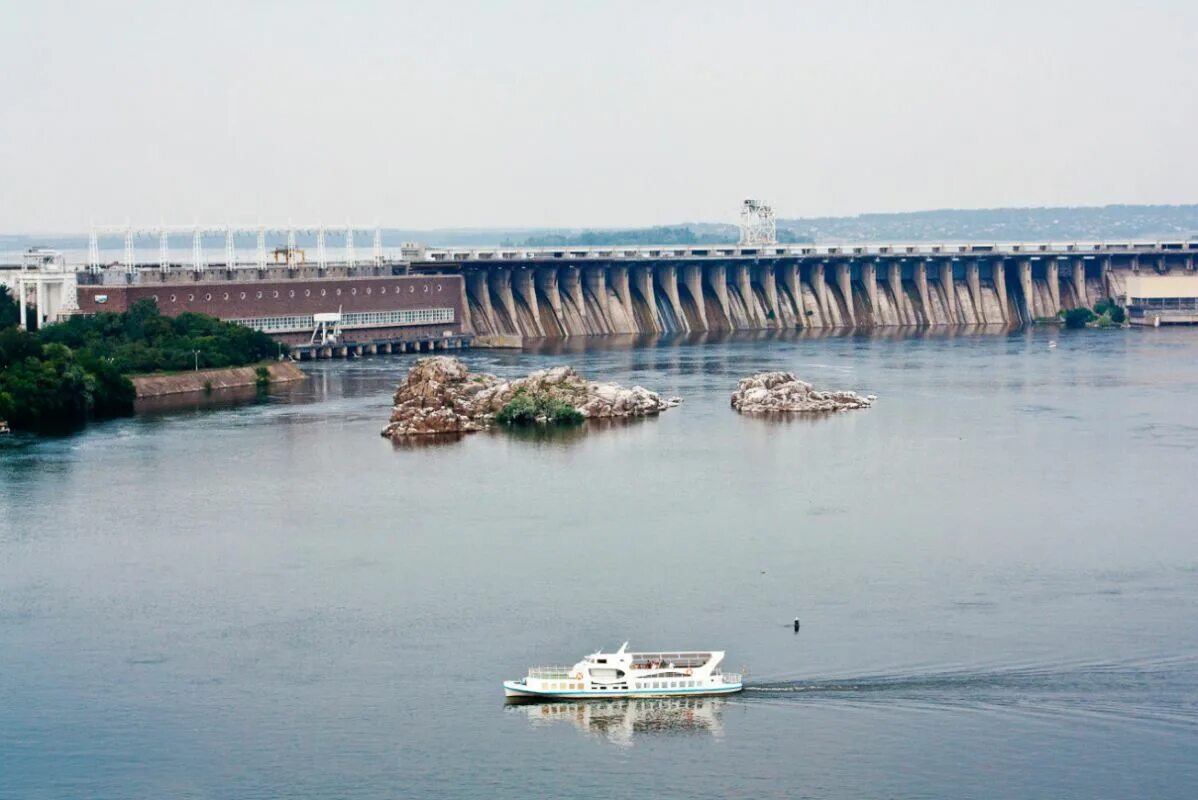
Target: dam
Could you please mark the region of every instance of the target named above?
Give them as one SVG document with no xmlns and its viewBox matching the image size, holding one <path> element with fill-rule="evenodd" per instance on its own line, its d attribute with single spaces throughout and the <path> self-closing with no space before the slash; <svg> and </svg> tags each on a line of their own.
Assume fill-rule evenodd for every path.
<svg viewBox="0 0 1198 800">
<path fill-rule="evenodd" d="M 1159 309 L 1169 307 L 1152 287 L 1165 281 L 1197 296 L 1198 241 L 1138 242 L 1112 243 L 1018 243 L 787 245 L 773 243 L 686 247 L 426 248 L 411 251 L 407 268 L 412 274 L 460 275 L 465 282 L 464 325 L 478 335 L 517 335 L 530 338 L 606 334 L 676 333 L 710 331 L 903 326 L 1018 325 L 1057 317 L 1059 312 L 1109 299 L 1128 308 L 1134 322 L 1139 302 L 1157 310 L 1154 324 L 1161 324 Z M 1129 287 L 1151 299 L 1130 296 Z M 1186 297 L 1170 298 L 1185 308 Z"/>
<path fill-rule="evenodd" d="M 38 325 L 74 315 L 123 310 L 139 299 L 153 299 L 167 315 L 198 312 L 255 328 L 314 356 L 454 348 L 475 343 L 594 335 L 945 326 L 1015 326 L 1059 318 L 1058 313 L 1108 300 L 1124 308 L 1134 325 L 1198 324 L 1198 239 L 1059 242 L 855 243 L 779 243 L 771 207 L 751 199 L 742 205 L 739 243 L 701 245 L 432 247 L 406 241 L 396 254 L 383 252 L 381 229 L 374 227 L 371 253 L 358 255 L 354 242 L 371 231 L 353 226 L 181 226 L 92 228 L 86 265 L 71 265 L 57 252 L 31 247 L 20 264 L 0 265 L 0 282 L 12 286 L 21 305 L 21 320 L 31 305 Z M 123 237 L 123 258 L 107 263 L 101 258 L 99 235 L 105 232 Z M 178 258 L 168 245 L 171 236 L 191 238 L 191 259 Z M 158 259 L 139 257 L 135 242 L 146 237 L 158 240 Z M 316 239 L 314 261 L 297 242 L 301 233 Z M 213 236 L 224 240 L 223 253 L 213 258 L 204 246 Z M 344 241 L 340 260 L 331 257 L 327 243 L 334 235 Z M 254 242 L 253 254 L 237 251 L 238 236 Z M 287 244 L 268 250 L 268 234 Z"/>
</svg>

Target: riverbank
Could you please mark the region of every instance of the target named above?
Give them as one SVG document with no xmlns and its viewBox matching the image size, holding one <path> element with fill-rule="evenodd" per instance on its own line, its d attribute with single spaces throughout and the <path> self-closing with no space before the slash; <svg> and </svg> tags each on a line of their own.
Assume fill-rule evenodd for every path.
<svg viewBox="0 0 1198 800">
<path fill-rule="evenodd" d="M 269 376 L 269 383 L 285 383 L 305 380 L 307 376 L 293 361 L 277 361 L 241 367 L 209 369 L 171 374 L 154 374 L 128 376 L 133 384 L 137 399 L 202 392 L 257 385 L 259 379 L 258 368 L 265 368 Z"/>
</svg>

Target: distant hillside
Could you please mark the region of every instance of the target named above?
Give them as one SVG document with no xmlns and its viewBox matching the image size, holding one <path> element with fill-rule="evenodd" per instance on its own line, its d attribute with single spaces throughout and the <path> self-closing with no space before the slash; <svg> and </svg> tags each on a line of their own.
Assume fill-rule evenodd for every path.
<svg viewBox="0 0 1198 800">
<path fill-rule="evenodd" d="M 960 210 L 951 209 L 838 217 L 779 219 L 778 234 L 780 242 L 897 241 L 971 241 L 1104 240 L 1198 237 L 1198 205 L 1114 205 L 1099 207 L 1020 208 Z M 383 245 L 391 250 L 405 241 L 418 241 L 430 246 L 478 247 L 503 246 L 695 245 L 736 242 L 739 233 L 735 224 L 720 222 L 688 222 L 672 225 L 622 229 L 602 228 L 457 228 L 423 229 L 383 228 Z M 32 246 L 48 246 L 70 251 L 76 257 L 87 248 L 87 233 L 50 235 L 0 234 L 0 262 L 16 260 L 18 252 Z M 102 237 L 100 245 L 108 259 L 118 258 L 124 241 L 118 234 Z M 252 235 L 238 236 L 237 246 L 243 253 L 252 252 L 256 242 Z M 172 247 L 190 251 L 189 235 L 182 233 L 172 238 Z M 315 237 L 309 233 L 297 237 L 299 245 L 313 252 Z M 157 238 L 142 238 L 136 246 L 157 252 Z M 269 249 L 286 243 L 282 235 L 267 235 Z M 222 248 L 224 239 L 214 236 L 206 238 L 208 248 Z M 329 247 L 340 247 L 341 237 L 333 231 Z M 359 250 L 370 243 L 369 236 L 357 239 Z"/>
<path fill-rule="evenodd" d="M 940 210 L 886 214 L 867 214 L 851 217 L 833 217 L 778 220 L 778 227 L 817 241 L 918 241 L 941 240 L 1007 241 L 1032 240 L 1101 240 L 1143 238 L 1187 238 L 1198 234 L 1198 205 L 1112 205 L 1100 207 L 1015 208 L 1004 209 Z"/>
<path fill-rule="evenodd" d="M 779 219 L 778 236 L 781 242 L 882 241 L 955 241 L 1108 240 L 1143 238 L 1188 238 L 1198 236 L 1198 205 L 1115 205 L 1099 207 L 1061 207 L 958 210 L 953 209 L 840 217 Z M 623 229 L 546 229 L 407 232 L 410 237 L 434 245 L 521 245 L 525 246 L 686 245 L 736 242 L 738 227 L 725 223 L 684 223 L 678 225 Z"/>
</svg>

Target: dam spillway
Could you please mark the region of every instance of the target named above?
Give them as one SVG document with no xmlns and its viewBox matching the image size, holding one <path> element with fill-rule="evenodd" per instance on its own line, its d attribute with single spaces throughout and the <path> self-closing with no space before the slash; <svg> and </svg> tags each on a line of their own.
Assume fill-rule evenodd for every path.
<svg viewBox="0 0 1198 800">
<path fill-rule="evenodd" d="M 698 247 L 425 249 L 408 264 L 412 273 L 459 274 L 463 277 L 465 325 L 477 335 L 517 335 L 528 338 L 592 335 L 786 329 L 875 328 L 905 326 L 1018 325 L 1056 317 L 1060 311 L 1126 296 L 1125 277 L 1139 273 L 1194 275 L 1198 242 L 1132 242 L 1128 243 L 903 245 L 793 245 Z"/>
</svg>

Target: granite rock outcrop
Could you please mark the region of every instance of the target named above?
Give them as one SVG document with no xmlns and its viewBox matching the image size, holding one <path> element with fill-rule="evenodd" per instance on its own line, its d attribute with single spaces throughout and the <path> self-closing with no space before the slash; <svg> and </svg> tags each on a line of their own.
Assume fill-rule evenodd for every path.
<svg viewBox="0 0 1198 800">
<path fill-rule="evenodd" d="M 536 397 L 546 397 L 569 404 L 586 418 L 623 418 L 655 415 L 681 403 L 679 398 L 665 398 L 655 392 L 636 386 L 629 388 L 615 384 L 589 381 L 567 365 L 536 371 L 523 378 L 508 380 L 486 373 L 471 373 L 459 359 L 442 356 L 418 359 L 397 389 L 389 425 L 382 432 L 383 436 L 394 439 L 412 436 L 461 434 L 484 430 L 494 424 L 496 415 L 520 392 Z"/>
<path fill-rule="evenodd" d="M 831 391 L 817 390 L 809 383 L 799 380 L 790 372 L 762 372 L 740 380 L 731 397 L 731 407 L 741 413 L 804 413 L 833 412 L 870 407 L 876 397 L 872 395 L 861 395 L 851 391 Z"/>
</svg>

